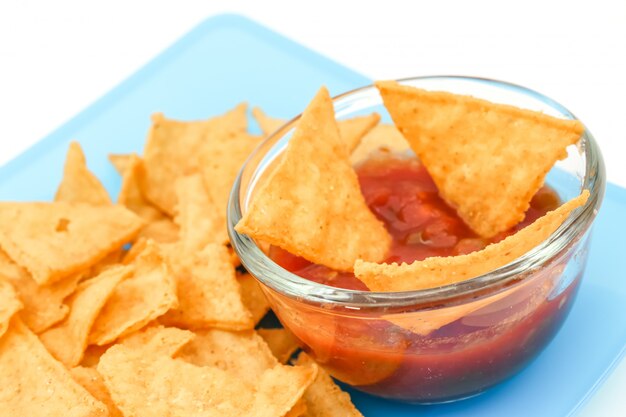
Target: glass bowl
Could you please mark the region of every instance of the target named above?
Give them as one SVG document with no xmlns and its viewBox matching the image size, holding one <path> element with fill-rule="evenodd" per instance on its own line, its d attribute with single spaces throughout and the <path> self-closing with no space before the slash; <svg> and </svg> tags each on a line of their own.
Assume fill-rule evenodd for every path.
<svg viewBox="0 0 626 417">
<path fill-rule="evenodd" d="M 279 320 L 298 338 L 302 348 L 333 376 L 359 390 L 381 397 L 416 403 L 446 402 L 473 396 L 515 374 L 541 352 L 559 330 L 573 303 L 585 268 L 592 224 L 603 198 L 605 183 L 604 167 L 599 149 L 589 131 L 585 131 L 580 142 L 568 148 L 568 158 L 558 162 L 548 175 L 546 182 L 566 201 L 576 196 L 584 189 L 590 190 L 590 198 L 585 206 L 577 210 L 543 243 L 509 264 L 470 280 L 427 290 L 383 293 L 340 289 L 306 280 L 280 267 L 267 254 L 267 248 L 247 236 L 235 232 L 234 227 L 247 209 L 258 184 L 264 179 L 287 145 L 299 117 L 295 117 L 278 130 L 255 151 L 244 166 L 233 187 L 228 208 L 228 223 L 231 242 L 243 265 L 259 282 Z M 575 118 L 567 109 L 547 97 L 528 89 L 504 82 L 470 77 L 436 76 L 398 80 L 401 84 L 468 95 L 538 111 L 562 118 Z M 376 111 L 382 116 L 381 123 L 391 123 L 376 87 L 368 86 L 338 96 L 333 100 L 337 120 Z"/>
</svg>

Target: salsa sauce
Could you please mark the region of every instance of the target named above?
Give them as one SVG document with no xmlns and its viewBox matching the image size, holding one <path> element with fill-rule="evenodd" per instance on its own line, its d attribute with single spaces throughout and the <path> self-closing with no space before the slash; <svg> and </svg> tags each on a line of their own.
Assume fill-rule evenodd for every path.
<svg viewBox="0 0 626 417">
<path fill-rule="evenodd" d="M 523 221 L 514 227 L 489 239 L 483 239 L 466 226 L 453 209 L 439 196 L 437 188 L 424 166 L 418 161 L 414 159 L 377 158 L 368 160 L 356 169 L 362 193 L 369 208 L 385 226 L 392 237 L 392 245 L 384 263 L 399 262 L 411 263 L 430 257 L 460 255 L 483 249 L 487 245 L 498 241 L 514 233 L 560 205 L 559 198 L 553 190 L 546 186 L 542 187 L 533 198 Z M 368 290 L 366 286 L 351 273 L 337 272 L 325 266 L 314 264 L 277 247 L 271 247 L 269 256 L 279 265 L 297 275 L 315 282 L 341 288 L 357 290 Z"/>
<path fill-rule="evenodd" d="M 581 277 L 575 276 L 565 288 L 553 292 L 554 276 L 560 274 L 568 260 L 535 274 L 528 286 L 469 315 L 446 324 L 427 334 L 418 334 L 379 317 L 363 317 L 353 312 L 327 314 L 288 306 L 292 301 L 285 298 L 275 310 L 279 317 L 299 339 L 303 348 L 335 377 L 363 391 L 391 398 L 424 403 L 448 401 L 473 395 L 515 373 L 536 355 L 555 334 L 571 306 Z M 453 256 L 479 250 L 521 229 L 560 204 L 557 194 L 546 185 L 536 193 L 522 222 L 509 230 L 490 239 L 481 238 L 471 231 L 448 205 L 439 196 L 435 185 L 425 168 L 417 160 L 384 158 L 369 160 L 357 168 L 361 190 L 370 209 L 385 225 L 394 240 L 386 262 L 411 262 L 434 256 Z M 338 272 L 324 266 L 314 264 L 273 246 L 269 254 L 279 265 L 296 274 L 312 281 L 346 289 L 368 290 L 352 273 Z"/>
</svg>

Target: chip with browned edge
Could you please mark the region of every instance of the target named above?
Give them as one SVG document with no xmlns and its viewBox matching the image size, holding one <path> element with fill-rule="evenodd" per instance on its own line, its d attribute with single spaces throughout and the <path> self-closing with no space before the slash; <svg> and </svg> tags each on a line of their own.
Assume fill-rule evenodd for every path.
<svg viewBox="0 0 626 417">
<path fill-rule="evenodd" d="M 16 203 L 2 202 L 0 206 L 0 245 L 13 261 L 28 270 L 39 285 L 49 284 L 64 279 L 93 265 L 115 250 L 134 238 L 142 224 L 141 220 L 131 212 L 120 206 L 98 206 L 87 204 L 59 202 L 51 203 Z"/>
<path fill-rule="evenodd" d="M 268 243 L 273 244 L 315 263 L 322 264 L 337 270 L 350 271 L 358 258 L 376 262 L 383 260 L 392 240 L 383 225 L 369 210 L 361 193 L 356 175 L 350 164 L 347 150 L 341 143 L 335 121 L 332 103 L 327 90 L 322 88 L 305 111 L 280 161 L 255 195 L 250 206 L 236 227 L 237 231 Z"/>
<path fill-rule="evenodd" d="M 153 123 L 148 136 L 144 151 L 144 167 L 141 184 L 141 188 L 147 198 L 165 212 L 173 216 L 176 202 L 175 189 L 175 182 L 178 177 L 196 172 L 204 165 L 203 159 L 206 147 L 214 141 L 226 141 L 240 134 L 246 134 L 247 125 L 246 104 L 241 104 L 223 115 L 206 120 L 185 122 L 165 118 L 162 114 L 156 114 L 152 117 Z"/>
<path fill-rule="evenodd" d="M 93 325 L 89 338 L 89 344 L 104 345 L 142 328 L 152 321 L 178 305 L 178 300 L 176 296 L 176 286 L 172 272 L 156 245 L 149 242 L 142 254 L 138 256 L 134 263 L 134 271 L 133 276 L 121 282 L 106 303 Z"/>
<path fill-rule="evenodd" d="M 123 413 L 137 417 L 151 417 L 157 415 L 182 416 L 201 415 L 207 417 L 272 417 L 285 415 L 301 397 L 304 391 L 316 376 L 317 367 L 294 367 L 279 365 L 262 373 L 258 379 L 251 381 L 246 381 L 228 372 L 213 366 L 196 366 L 181 359 L 174 359 L 165 355 L 144 358 L 122 345 L 111 347 L 102 357 L 98 368 L 113 399 Z M 146 407 L 147 398 L 150 406 Z"/>
<path fill-rule="evenodd" d="M 260 328 L 257 332 L 265 341 L 269 347 L 273 355 L 282 363 L 286 363 L 296 351 L 299 347 L 296 337 L 288 329 L 282 328 Z"/>
<path fill-rule="evenodd" d="M 75 202 L 102 205 L 110 204 L 111 200 L 105 188 L 95 175 L 87 168 L 85 156 L 79 143 L 74 141 L 70 143 L 67 154 L 62 181 L 59 186 L 55 196 L 55 201 Z"/>
<path fill-rule="evenodd" d="M 547 239 L 565 220 L 573 210 L 584 205 L 590 193 L 585 189 L 582 194 L 543 216 L 521 230 L 497 243 L 491 244 L 481 250 L 464 255 L 448 257 L 432 257 L 409 264 L 404 263 L 378 264 L 359 260 L 355 264 L 354 270 L 356 277 L 365 283 L 370 290 L 386 292 L 418 290 L 437 287 L 471 279 L 508 264 L 529 251 Z"/>
<path fill-rule="evenodd" d="M 376 82 L 381 93 L 384 103 L 396 125 L 430 173 L 441 195 L 452 207 L 456 208 L 458 214 L 475 232 L 484 237 L 491 237 L 512 227 L 522 220 L 533 196 L 543 184 L 546 175 L 556 161 L 567 157 L 566 147 L 577 142 L 584 130 L 582 123 L 576 120 L 563 120 L 541 113 L 501 104 L 496 104 L 469 96 L 457 95 L 446 92 L 433 92 L 402 85 L 392 81 Z"/>
<path fill-rule="evenodd" d="M 41 340 L 51 354 L 69 368 L 76 366 L 80 363 L 87 345 L 90 330 L 98 314 L 119 283 L 133 272 L 131 267 L 116 266 L 106 270 L 98 276 L 80 284 L 76 291 L 67 302 L 70 308 L 70 312 L 67 318 L 62 322 L 47 330 L 40 335 Z"/>
<path fill-rule="evenodd" d="M 74 381 L 63 365 L 52 357 L 33 333 L 18 319 L 14 318 L 7 333 L 0 340 L 0 416 L 40 417 L 59 416 L 86 417 L 104 417 L 108 415 L 105 405 L 95 399 L 84 388 Z"/>
<path fill-rule="evenodd" d="M 239 284 L 236 278 L 235 270 L 230 260 L 229 252 L 225 246 L 217 244 L 209 244 L 199 251 L 195 252 L 186 252 L 182 249 L 174 248 L 168 256 L 175 277 L 179 302 L 177 307 L 172 309 L 160 319 L 161 323 L 189 328 L 199 328 L 216 327 L 229 330 L 237 330 L 252 329 L 254 325 L 252 316 L 243 304 Z"/>
<path fill-rule="evenodd" d="M 0 276 L 0 340 L 8 328 L 11 319 L 23 306 L 12 284 Z"/>
</svg>

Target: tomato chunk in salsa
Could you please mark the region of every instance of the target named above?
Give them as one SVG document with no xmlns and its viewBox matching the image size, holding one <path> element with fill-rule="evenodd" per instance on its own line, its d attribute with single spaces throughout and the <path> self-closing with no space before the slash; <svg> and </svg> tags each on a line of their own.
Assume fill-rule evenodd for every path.
<svg viewBox="0 0 626 417">
<path fill-rule="evenodd" d="M 385 262 L 412 262 L 435 256 L 451 256 L 465 254 L 479 250 L 512 234 L 559 206 L 560 201 L 556 193 L 547 186 L 543 186 L 533 198 L 523 221 L 509 230 L 490 239 L 484 239 L 475 234 L 440 197 L 436 186 L 424 166 L 415 159 L 380 158 L 368 160 L 357 168 L 361 190 L 370 209 L 385 225 L 392 237 L 392 246 Z M 367 290 L 367 287 L 350 273 L 337 272 L 327 267 L 309 262 L 277 247 L 271 247 L 270 257 L 284 268 L 302 277 L 312 281 L 336 287 L 357 290 Z"/>
</svg>

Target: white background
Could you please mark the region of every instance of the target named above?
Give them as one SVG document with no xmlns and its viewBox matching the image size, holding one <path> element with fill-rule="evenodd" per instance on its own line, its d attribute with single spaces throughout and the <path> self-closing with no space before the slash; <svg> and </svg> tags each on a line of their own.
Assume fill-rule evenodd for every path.
<svg viewBox="0 0 626 417">
<path fill-rule="evenodd" d="M 599 142 L 604 154 L 610 181 L 626 187 L 626 1 L 551 1 L 547 0 L 489 1 L 396 1 L 392 0 L 343 2 L 299 1 L 114 1 L 98 2 L 59 0 L 53 1 L 1 0 L 0 8 L 0 164 L 12 158 L 80 111 L 127 77 L 206 17 L 221 12 L 242 13 L 297 41 L 373 78 L 383 79 L 432 74 L 474 75 L 507 80 L 538 90 L 562 103 L 583 120 Z M 626 412 L 626 363 L 620 367 L 582 412 L 583 416 L 611 416 Z"/>
</svg>

